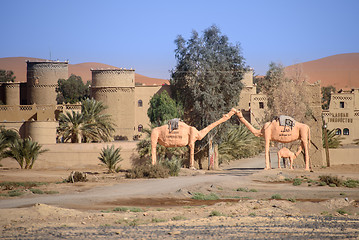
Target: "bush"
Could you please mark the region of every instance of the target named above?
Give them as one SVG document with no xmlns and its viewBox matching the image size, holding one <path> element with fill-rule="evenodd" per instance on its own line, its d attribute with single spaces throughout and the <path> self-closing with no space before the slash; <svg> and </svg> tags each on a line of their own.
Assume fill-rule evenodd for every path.
<svg viewBox="0 0 359 240">
<path fill-rule="evenodd" d="M 209 214 L 210 217 L 217 216 L 223 216 L 223 214 L 218 211 L 214 210 Z"/>
<path fill-rule="evenodd" d="M 42 190 L 38 189 L 28 189 L 34 194 L 44 194 L 44 192 Z"/>
<path fill-rule="evenodd" d="M 334 184 L 339 187 L 342 183 L 342 180 L 337 177 L 338 176 L 323 175 L 321 176 L 319 176 L 319 178 L 321 182 L 325 182 L 327 186 L 328 185 Z"/>
<path fill-rule="evenodd" d="M 271 199 L 274 199 L 278 200 L 282 199 L 281 195 L 279 194 L 276 194 L 272 195 Z"/>
<path fill-rule="evenodd" d="M 216 194 L 212 193 L 208 195 L 206 195 L 202 193 L 194 193 L 194 197 L 193 195 L 192 199 L 201 200 L 218 200 L 219 198 Z"/>
<path fill-rule="evenodd" d="M 359 180 L 358 180 L 349 179 L 345 181 L 344 180 L 343 185 L 349 188 L 354 188 L 359 187 Z"/>
<path fill-rule="evenodd" d="M 298 186 L 302 184 L 302 179 L 296 178 L 295 180 L 294 178 L 293 184 L 294 186 Z"/>
<path fill-rule="evenodd" d="M 175 157 L 177 156 L 172 156 L 172 158 L 171 159 L 167 159 L 159 161 L 160 164 L 168 169 L 169 169 L 169 175 L 172 176 L 178 176 L 179 173 L 182 166 L 182 162 L 181 158 Z"/>
<path fill-rule="evenodd" d="M 6 181 L 8 182 L 2 182 L 0 183 L 0 187 L 5 190 L 12 190 L 12 189 L 21 187 L 26 189 L 39 186 L 49 184 L 45 182 L 11 182 Z"/>
<path fill-rule="evenodd" d="M 19 196 L 24 194 L 24 192 L 19 190 L 13 190 L 8 192 L 8 196 L 12 197 Z"/>
<path fill-rule="evenodd" d="M 165 178 L 169 177 L 169 169 L 159 164 L 153 165 L 146 164 L 144 165 L 137 166 L 133 168 L 126 173 L 126 178 L 132 178 L 130 179 L 141 178 Z"/>
<path fill-rule="evenodd" d="M 108 172 L 113 172 L 117 170 L 116 167 L 116 166 L 119 162 L 123 160 L 121 157 L 120 153 L 121 149 L 120 147 L 115 149 L 113 144 L 111 147 L 107 146 L 106 148 L 102 148 L 100 155 L 101 156 L 97 158 L 108 168 Z"/>
<path fill-rule="evenodd" d="M 230 162 L 229 161 L 238 159 L 243 158 L 251 157 L 260 154 L 264 149 L 264 144 L 262 139 L 255 136 L 242 124 L 238 126 L 233 126 L 228 130 L 227 134 L 222 142 L 219 146 L 220 163 L 224 161 Z"/>
<path fill-rule="evenodd" d="M 68 182 L 72 182 L 70 183 L 79 182 L 85 182 L 87 181 L 87 177 L 86 173 L 79 172 L 77 171 L 72 171 L 70 175 L 67 180 L 64 181 Z"/>
</svg>

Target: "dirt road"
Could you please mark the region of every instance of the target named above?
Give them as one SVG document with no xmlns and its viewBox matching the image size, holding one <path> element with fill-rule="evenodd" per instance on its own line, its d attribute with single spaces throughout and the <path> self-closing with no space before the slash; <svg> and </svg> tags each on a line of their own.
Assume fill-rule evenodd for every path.
<svg viewBox="0 0 359 240">
<path fill-rule="evenodd" d="M 0 172 L 0 180 L 9 179 L 13 181 L 48 180 L 53 183 L 40 187 L 40 190 L 57 190 L 59 194 L 43 195 L 35 194 L 30 191 L 19 197 L 0 197 L 0 235 L 2 239 L 163 239 L 196 239 L 200 238 L 221 239 L 265 239 L 269 238 L 282 239 L 327 239 L 334 238 L 357 239 L 359 235 L 359 188 L 336 187 L 322 186 L 316 183 L 319 175 L 328 175 L 337 176 L 343 179 L 350 178 L 358 179 L 359 166 L 355 165 L 316 169 L 311 173 L 302 169 L 275 169 L 264 171 L 264 155 L 255 158 L 245 159 L 222 166 L 222 171 L 210 171 L 181 169 L 181 176 L 164 179 L 125 179 L 122 175 L 98 173 L 90 182 L 73 184 L 55 184 L 57 177 L 68 176 L 68 172 L 34 171 L 8 170 Z M 191 198 L 198 193 L 208 196 L 219 196 L 218 200 L 196 200 Z M 297 186 L 292 184 L 292 179 L 299 179 L 303 183 Z M 276 167 L 277 163 L 272 161 L 272 167 Z"/>
</svg>

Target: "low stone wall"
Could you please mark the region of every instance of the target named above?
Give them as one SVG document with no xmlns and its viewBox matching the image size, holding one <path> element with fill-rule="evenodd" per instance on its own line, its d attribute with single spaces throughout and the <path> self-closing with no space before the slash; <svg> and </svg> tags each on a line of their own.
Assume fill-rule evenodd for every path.
<svg viewBox="0 0 359 240">
<path fill-rule="evenodd" d="M 359 164 L 359 147 L 358 147 L 352 146 L 354 147 L 346 147 L 335 149 L 329 149 L 329 154 L 330 162 L 331 166 L 337 165 L 350 164 Z M 325 166 L 326 164 L 326 156 L 325 149 L 323 149 L 322 154 L 324 163 Z"/>
<path fill-rule="evenodd" d="M 137 158 L 138 156 L 136 149 L 137 141 L 120 141 L 122 142 L 102 143 L 82 143 L 76 144 L 72 143 L 50 144 L 43 144 L 43 149 L 47 149 L 50 150 L 40 155 L 34 164 L 33 169 L 59 169 L 80 170 L 82 171 L 98 169 L 98 171 L 105 169 L 101 164 L 101 162 L 98 158 L 103 147 L 114 145 L 116 148 L 121 146 L 121 156 L 124 160 L 119 163 L 121 169 L 130 169 L 132 166 L 133 160 Z M 2 160 L 1 163 L 3 167 L 18 168 L 19 166 L 15 160 L 6 158 Z"/>
</svg>

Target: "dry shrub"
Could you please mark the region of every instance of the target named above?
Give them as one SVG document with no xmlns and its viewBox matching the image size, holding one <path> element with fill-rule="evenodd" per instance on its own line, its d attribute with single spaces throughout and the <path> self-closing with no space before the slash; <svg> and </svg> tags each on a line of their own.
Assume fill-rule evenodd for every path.
<svg viewBox="0 0 359 240">
<path fill-rule="evenodd" d="M 72 171 L 70 175 L 70 176 L 64 181 L 73 183 L 76 182 L 86 182 L 87 180 L 87 174 L 82 172 L 74 171 Z"/>
<path fill-rule="evenodd" d="M 126 178 L 133 178 L 131 179 L 140 178 L 165 178 L 169 177 L 169 169 L 159 164 L 153 165 L 149 165 L 148 164 L 144 165 L 136 166 L 130 170 L 126 173 Z"/>
<path fill-rule="evenodd" d="M 336 176 L 324 175 L 320 175 L 322 176 L 319 176 L 320 181 L 324 182 L 328 185 L 334 184 L 334 185 L 338 186 L 338 187 L 342 185 L 342 180 L 340 179 Z"/>
</svg>

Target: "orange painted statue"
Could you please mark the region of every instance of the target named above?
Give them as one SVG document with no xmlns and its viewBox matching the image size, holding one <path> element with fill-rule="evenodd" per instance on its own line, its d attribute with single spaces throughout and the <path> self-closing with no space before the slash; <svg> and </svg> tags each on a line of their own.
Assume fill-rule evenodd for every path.
<svg viewBox="0 0 359 240">
<path fill-rule="evenodd" d="M 284 158 L 289 158 L 290 162 L 290 169 L 293 169 L 293 162 L 302 149 L 300 146 L 299 151 L 298 149 L 297 153 L 294 153 L 287 148 L 283 147 L 277 152 L 278 158 L 278 168 L 281 169 L 280 162 L 281 159 Z"/>
<path fill-rule="evenodd" d="M 305 170 L 310 170 L 309 161 L 309 155 L 310 133 L 310 129 L 308 125 L 302 123 L 296 122 L 291 118 L 283 115 L 283 123 L 281 125 L 282 119 L 278 118 L 270 122 L 265 123 L 261 130 L 255 129 L 243 116 L 242 112 L 237 110 L 236 114 L 241 122 L 257 137 L 263 137 L 265 140 L 265 170 L 271 169 L 269 150 L 270 145 L 270 141 L 274 141 L 284 143 L 289 143 L 297 140 L 301 140 L 301 148 L 304 149 L 305 155 Z"/>
<path fill-rule="evenodd" d="M 151 135 L 151 142 L 152 164 L 156 164 L 156 149 L 157 143 L 165 147 L 178 147 L 189 146 L 190 150 L 190 168 L 194 169 L 194 152 L 195 142 L 204 138 L 208 133 L 212 129 L 222 123 L 228 120 L 234 115 L 237 110 L 233 108 L 229 113 L 225 114 L 222 118 L 203 129 L 199 131 L 194 127 L 188 125 L 181 121 L 174 122 L 171 120 L 168 125 L 164 125 L 153 129 Z"/>
</svg>

